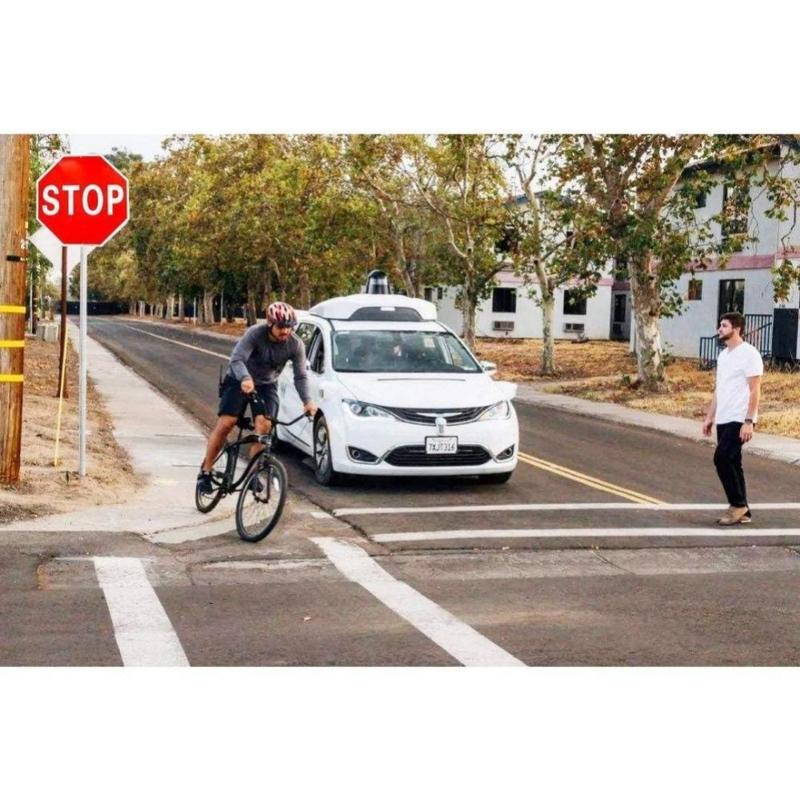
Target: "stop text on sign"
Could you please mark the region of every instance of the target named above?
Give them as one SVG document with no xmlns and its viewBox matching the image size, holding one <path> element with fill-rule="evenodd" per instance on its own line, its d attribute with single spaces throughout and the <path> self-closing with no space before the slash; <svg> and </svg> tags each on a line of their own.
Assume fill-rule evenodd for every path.
<svg viewBox="0 0 800 800">
<path fill-rule="evenodd" d="M 101 155 L 87 156 L 63 156 L 37 180 L 37 220 L 51 231 L 63 245 L 101 246 L 127 223 L 129 215 L 128 179 Z"/>
<path fill-rule="evenodd" d="M 84 187 L 74 184 L 69 184 L 61 187 L 53 185 L 46 186 L 42 191 L 42 206 L 39 213 L 46 216 L 52 216 L 61 213 L 61 195 L 65 195 L 66 211 L 68 217 L 74 215 L 78 206 L 81 212 L 93 217 L 104 212 L 112 216 L 116 207 L 125 200 L 125 187 L 120 184 L 112 184 L 104 187 L 94 184 L 90 184 Z M 79 196 L 79 207 L 76 201 L 76 195 Z"/>
</svg>

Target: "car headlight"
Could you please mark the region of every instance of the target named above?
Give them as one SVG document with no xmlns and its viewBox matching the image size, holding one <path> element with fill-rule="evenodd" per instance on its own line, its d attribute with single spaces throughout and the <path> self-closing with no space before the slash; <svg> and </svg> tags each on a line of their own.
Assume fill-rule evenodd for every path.
<svg viewBox="0 0 800 800">
<path fill-rule="evenodd" d="M 364 403 L 354 400 L 343 400 L 344 404 L 353 415 L 362 418 L 393 418 L 393 415 L 380 407 Z"/>
<path fill-rule="evenodd" d="M 511 411 L 510 403 L 506 399 L 495 404 L 490 407 L 480 415 L 479 420 L 495 420 L 508 419 Z"/>
</svg>

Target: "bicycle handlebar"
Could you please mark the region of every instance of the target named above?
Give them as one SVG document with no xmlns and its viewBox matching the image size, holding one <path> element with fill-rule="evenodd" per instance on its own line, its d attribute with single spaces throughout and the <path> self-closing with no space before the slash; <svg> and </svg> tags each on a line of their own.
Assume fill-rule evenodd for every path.
<svg viewBox="0 0 800 800">
<path fill-rule="evenodd" d="M 273 424 L 277 425 L 290 426 L 301 420 L 304 416 L 310 419 L 310 415 L 305 411 L 294 419 L 289 421 L 281 421 L 276 418 L 269 416 L 266 412 L 263 402 L 256 392 L 252 392 L 247 395 L 251 403 L 255 406 L 263 410 L 263 416 L 270 420 Z"/>
</svg>

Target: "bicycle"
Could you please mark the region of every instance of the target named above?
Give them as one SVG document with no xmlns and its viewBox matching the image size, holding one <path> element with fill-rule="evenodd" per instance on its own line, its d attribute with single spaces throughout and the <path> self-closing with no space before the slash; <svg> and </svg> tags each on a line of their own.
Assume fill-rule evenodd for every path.
<svg viewBox="0 0 800 800">
<path fill-rule="evenodd" d="M 228 494 L 239 493 L 235 515 L 237 531 L 241 539 L 248 542 L 258 542 L 267 536 L 277 524 L 282 514 L 288 487 L 288 477 L 285 467 L 272 454 L 272 438 L 277 425 L 292 425 L 307 415 L 303 413 L 291 421 L 284 422 L 268 416 L 258 395 L 254 392 L 248 395 L 252 416 L 246 417 L 244 411 L 237 421 L 238 431 L 237 439 L 226 444 L 214 461 L 211 472 L 212 494 L 203 493 L 196 485 L 195 496 L 196 506 L 201 513 L 208 513 Z M 239 478 L 235 475 L 241 447 L 256 443 L 263 444 L 263 449 L 251 457 Z M 272 422 L 271 433 L 258 435 L 254 434 L 243 436 L 244 432 L 255 428 L 253 418 L 260 412 Z M 224 460 L 224 469 L 216 468 Z"/>
</svg>

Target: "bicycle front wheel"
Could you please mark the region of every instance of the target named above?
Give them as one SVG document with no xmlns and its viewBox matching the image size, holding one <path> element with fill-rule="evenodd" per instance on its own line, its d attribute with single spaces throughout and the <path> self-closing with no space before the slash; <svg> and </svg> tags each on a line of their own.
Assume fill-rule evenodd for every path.
<svg viewBox="0 0 800 800">
<path fill-rule="evenodd" d="M 266 537 L 274 528 L 280 519 L 285 502 L 288 486 L 288 476 L 282 464 L 274 458 L 267 457 L 258 466 L 247 480 L 237 502 L 236 513 L 237 530 L 243 541 L 256 542 Z"/>
</svg>

